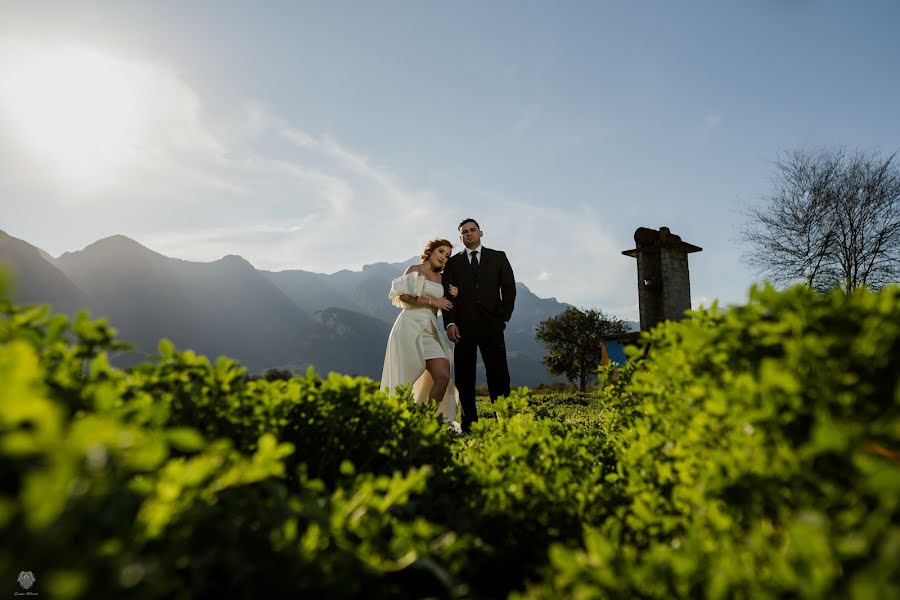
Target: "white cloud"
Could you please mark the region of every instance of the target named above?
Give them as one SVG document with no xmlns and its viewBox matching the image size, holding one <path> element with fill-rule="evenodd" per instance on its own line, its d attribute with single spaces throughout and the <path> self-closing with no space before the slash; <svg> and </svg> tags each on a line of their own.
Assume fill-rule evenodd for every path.
<svg viewBox="0 0 900 600">
<path fill-rule="evenodd" d="M 168 68 L 150 62 L 122 59 L 97 49 L 80 45 L 36 44 L 0 38 L 0 75 L 10 85 L 0 86 L 0 126 L 5 132 L 0 152 L 4 157 L 14 155 L 16 164 L 5 163 L 11 172 L 15 168 L 20 189 L 42 205 L 82 201 L 100 207 L 110 197 L 146 195 L 158 203 L 189 188 L 193 196 L 197 189 L 237 192 L 237 182 L 213 172 L 226 166 L 225 150 L 203 119 L 203 106 L 197 94 Z M 42 127 L 53 125 L 47 144 L 41 143 Z M 97 147 L 96 138 L 107 140 L 105 147 Z"/>
<path fill-rule="evenodd" d="M 293 268 L 329 272 L 379 261 L 398 261 L 418 254 L 425 242 L 435 236 L 448 238 L 460 249 L 456 225 L 462 217 L 475 215 L 486 232 L 484 245 L 506 250 L 518 278 L 539 295 L 582 306 L 600 308 L 629 319 L 635 315 L 609 309 L 634 305 L 633 260 L 620 255 L 626 241 L 619 241 L 605 228 L 602 218 L 586 208 L 573 214 L 475 190 L 465 201 L 447 201 L 452 192 L 417 188 L 404 179 L 401 167 L 382 164 L 383 159 L 349 147 L 328 133 L 313 133 L 274 114 L 262 102 L 249 101 L 232 115 L 214 117 L 193 87 L 164 65 L 120 60 L 117 65 L 141 87 L 143 134 L 124 164 L 101 185 L 85 190 L 59 182 L 48 185 L 47 166 L 1 159 L 18 156 L 16 143 L 0 141 L 0 204 L 16 197 L 18 210 L 1 225 L 56 255 L 82 247 L 102 237 L 117 233 L 127 235 L 168 256 L 209 262 L 228 254 L 239 254 L 259 268 L 273 270 Z"/>
</svg>

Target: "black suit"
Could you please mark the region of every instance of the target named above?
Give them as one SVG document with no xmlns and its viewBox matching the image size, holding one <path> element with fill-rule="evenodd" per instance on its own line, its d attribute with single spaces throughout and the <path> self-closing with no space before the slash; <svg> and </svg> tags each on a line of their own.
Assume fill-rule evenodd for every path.
<svg viewBox="0 0 900 600">
<path fill-rule="evenodd" d="M 504 252 L 482 247 L 478 257 L 479 263 L 477 274 L 469 262 L 466 250 L 451 257 L 445 266 L 443 280 L 445 286 L 454 285 L 460 289 L 456 298 L 449 297 L 455 307 L 443 313 L 445 327 L 455 323 L 461 336 L 454 349 L 455 379 L 463 412 L 462 427 L 466 432 L 472 423 L 478 419 L 475 401 L 475 387 L 477 352 L 479 348 L 485 365 L 489 393 L 492 401 L 501 396 L 508 396 L 510 392 L 510 379 L 506 356 L 504 329 L 513 312 L 516 292 L 514 275 L 510 264 Z"/>
</svg>

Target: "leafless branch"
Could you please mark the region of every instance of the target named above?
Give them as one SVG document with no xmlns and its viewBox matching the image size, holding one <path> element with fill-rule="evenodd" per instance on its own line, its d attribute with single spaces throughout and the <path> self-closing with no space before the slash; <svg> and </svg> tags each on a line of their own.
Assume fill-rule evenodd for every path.
<svg viewBox="0 0 900 600">
<path fill-rule="evenodd" d="M 761 275 L 781 286 L 800 281 L 820 291 L 837 286 L 849 292 L 859 287 L 879 288 L 900 279 L 900 170 L 893 154 L 885 158 L 870 152 L 849 153 L 842 149 L 813 153 L 801 151 L 781 154 L 776 162 L 772 192 L 758 204 L 746 206 L 744 212 L 747 222 L 740 238 L 748 245 L 743 259 Z"/>
</svg>

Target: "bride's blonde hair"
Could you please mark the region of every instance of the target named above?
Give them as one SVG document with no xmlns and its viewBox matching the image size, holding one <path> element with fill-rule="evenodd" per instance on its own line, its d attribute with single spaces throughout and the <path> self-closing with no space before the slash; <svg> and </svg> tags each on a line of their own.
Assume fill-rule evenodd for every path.
<svg viewBox="0 0 900 600">
<path fill-rule="evenodd" d="M 445 239 L 439 238 L 435 238 L 426 243 L 420 258 L 423 261 L 427 260 L 434 251 L 436 249 L 439 247 L 444 246 L 448 247 L 452 249 L 453 246 L 451 242 Z"/>
</svg>

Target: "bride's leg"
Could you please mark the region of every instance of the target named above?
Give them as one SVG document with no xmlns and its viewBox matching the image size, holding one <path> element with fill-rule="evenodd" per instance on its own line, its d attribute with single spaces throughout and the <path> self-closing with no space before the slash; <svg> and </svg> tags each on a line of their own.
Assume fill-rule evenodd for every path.
<svg viewBox="0 0 900 600">
<path fill-rule="evenodd" d="M 448 360 L 444 358 L 426 359 L 426 367 L 434 382 L 431 392 L 429 396 L 432 400 L 436 400 L 439 404 L 443 398 L 450 380 L 450 365 Z"/>
</svg>

